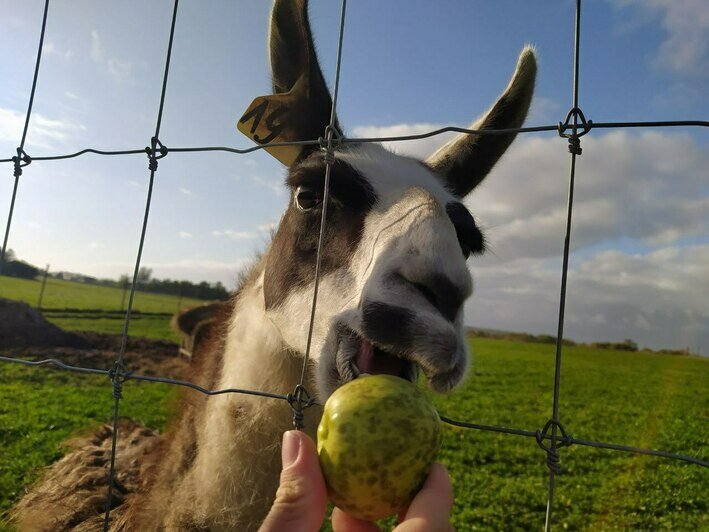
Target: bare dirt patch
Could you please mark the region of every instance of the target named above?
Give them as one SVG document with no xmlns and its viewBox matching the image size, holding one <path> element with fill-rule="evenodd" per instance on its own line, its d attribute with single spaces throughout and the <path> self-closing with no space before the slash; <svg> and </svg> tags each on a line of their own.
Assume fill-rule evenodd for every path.
<svg viewBox="0 0 709 532">
<path fill-rule="evenodd" d="M 112 369 L 120 349 L 121 343 L 121 336 L 89 332 L 68 332 L 46 321 L 39 312 L 23 303 L 0 298 L 0 356 L 33 360 L 56 359 L 68 365 L 105 370 Z M 182 378 L 189 364 L 186 360 L 177 356 L 178 345 L 169 341 L 140 338 L 128 338 L 124 359 L 127 370 L 137 374 L 175 378 Z"/>
</svg>

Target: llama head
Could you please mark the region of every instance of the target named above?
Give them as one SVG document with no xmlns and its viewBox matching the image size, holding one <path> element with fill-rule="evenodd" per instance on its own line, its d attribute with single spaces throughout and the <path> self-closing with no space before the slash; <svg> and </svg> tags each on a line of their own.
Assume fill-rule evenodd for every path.
<svg viewBox="0 0 709 532">
<path fill-rule="evenodd" d="M 472 281 L 465 261 L 469 255 L 483 253 L 483 235 L 461 200 L 478 185 L 515 138 L 515 134 L 457 137 L 425 161 L 398 155 L 372 143 L 346 144 L 337 151 L 331 170 L 330 193 L 322 253 L 320 285 L 311 349 L 318 398 L 325 400 L 336 388 L 363 373 L 390 373 L 414 380 L 421 369 L 433 390 L 448 391 L 464 377 L 468 356 L 463 330 L 463 303 L 472 292 Z M 290 349 L 302 355 L 306 350 L 326 166 L 321 150 L 304 147 L 288 171 L 287 181 L 292 197 L 267 253 L 263 283 L 266 312 Z M 322 136 L 329 122 L 332 102 L 316 57 L 307 14 L 307 0 L 276 0 L 271 15 L 270 52 L 274 92 L 297 95 L 287 122 L 294 139 L 307 140 Z M 472 127 L 476 129 L 520 128 L 529 109 L 537 67 L 532 49 L 524 49 L 511 82 L 497 102 Z"/>
</svg>

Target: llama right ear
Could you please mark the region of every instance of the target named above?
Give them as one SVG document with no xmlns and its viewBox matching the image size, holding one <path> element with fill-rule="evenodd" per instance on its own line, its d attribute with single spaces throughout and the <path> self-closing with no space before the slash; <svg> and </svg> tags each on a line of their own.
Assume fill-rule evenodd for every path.
<svg viewBox="0 0 709 532">
<path fill-rule="evenodd" d="M 239 129 L 258 143 L 264 145 L 281 142 L 316 140 L 323 135 L 330 122 L 332 99 L 323 77 L 316 54 L 309 22 L 307 0 L 275 0 L 271 15 L 269 43 L 274 95 L 256 98 L 239 121 Z M 304 157 L 318 147 L 309 146 L 303 147 L 291 146 L 285 149 L 277 148 L 266 148 L 287 166 Z M 339 134 L 340 128 L 336 120 L 335 126 Z"/>
<path fill-rule="evenodd" d="M 514 140 L 516 133 L 512 133 L 488 135 L 460 134 L 433 154 L 426 162 L 444 180 L 447 187 L 454 195 L 462 198 L 480 183 Z M 527 45 L 520 55 L 515 72 L 507 88 L 490 110 L 470 127 L 475 130 L 498 129 L 515 129 L 521 127 L 527 115 L 534 90 L 537 65 L 533 48 Z"/>
</svg>

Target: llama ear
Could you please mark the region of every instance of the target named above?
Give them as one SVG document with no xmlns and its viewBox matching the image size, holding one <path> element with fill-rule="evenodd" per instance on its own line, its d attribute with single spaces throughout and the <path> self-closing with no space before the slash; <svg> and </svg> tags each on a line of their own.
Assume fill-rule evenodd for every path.
<svg viewBox="0 0 709 532">
<path fill-rule="evenodd" d="M 307 0 L 276 0 L 272 10 L 270 28 L 270 57 L 274 94 L 289 94 L 292 108 L 287 117 L 287 125 L 289 140 L 313 140 L 323 135 L 326 127 L 330 122 L 332 100 L 318 62 L 309 21 Z"/>
<path fill-rule="evenodd" d="M 264 145 L 268 152 L 288 166 L 310 154 L 316 148 L 312 146 L 269 146 L 270 144 L 296 141 L 315 140 L 324 135 L 325 129 L 330 123 L 332 100 L 318 63 L 309 22 L 307 0 L 275 0 L 271 15 L 270 30 L 270 57 L 274 94 L 256 98 L 238 122 L 238 129 L 257 143 Z M 335 129 L 341 134 L 339 124 L 335 121 Z"/>
<path fill-rule="evenodd" d="M 480 183 L 514 140 L 516 133 L 507 134 L 479 135 L 460 134 L 434 153 L 426 162 L 429 166 L 443 178 L 448 189 L 458 197 L 464 197 Z M 520 55 L 515 72 L 507 88 L 490 110 L 475 122 L 470 128 L 475 130 L 496 129 L 512 129 L 521 127 L 527 115 L 533 92 L 537 67 L 535 55 L 532 47 L 526 46 Z"/>
</svg>

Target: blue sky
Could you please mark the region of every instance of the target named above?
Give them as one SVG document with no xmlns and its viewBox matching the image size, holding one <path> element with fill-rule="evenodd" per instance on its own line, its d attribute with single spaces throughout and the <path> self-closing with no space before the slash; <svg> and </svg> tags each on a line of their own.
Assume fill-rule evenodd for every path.
<svg viewBox="0 0 709 532">
<path fill-rule="evenodd" d="M 583 139 L 584 153 L 579 162 L 578 203 L 569 291 L 568 336 L 580 340 L 633 338 L 644 345 L 682 347 L 709 352 L 709 310 L 707 300 L 709 248 L 709 185 L 706 177 L 708 133 L 697 128 L 649 131 L 595 131 Z M 502 1 L 349 0 L 339 103 L 340 120 L 350 136 L 419 132 L 446 124 L 466 125 L 487 108 L 507 83 L 520 49 L 528 42 L 536 45 L 541 67 L 529 126 L 562 121 L 571 102 L 574 3 L 570 0 Z M 25 151 L 34 156 L 71 152 L 87 147 L 116 149 L 144 147 L 154 131 L 172 2 L 52 1 L 50 7 L 43 62 Z M 468 204 L 487 230 L 493 253 L 471 264 L 477 291 L 467 307 L 466 321 L 477 326 L 544 332 L 555 331 L 568 159 L 564 142 L 550 134 L 522 136 Z M 586 0 L 582 13 L 580 105 L 593 121 L 707 119 L 706 87 L 709 77 L 709 10 L 703 0 Z M 282 166 L 265 153 L 242 156 L 218 154 L 172 154 L 160 162 L 143 261 L 159 277 L 217 281 L 233 286 L 237 270 L 265 245 L 286 201 Z M 20 257 L 40 265 L 107 278 L 129 272 L 135 256 L 148 176 L 145 156 L 103 157 L 89 155 L 69 161 L 32 163 L 22 177 L 9 245 Z M 254 97 L 270 92 L 266 39 L 269 4 L 266 0 L 202 2 L 181 1 L 161 135 L 166 146 L 250 146 L 234 125 Z M 29 92 L 43 1 L 0 0 L 5 20 L 0 39 L 0 153 L 10 157 L 18 143 Z M 311 19 L 326 79 L 333 80 L 340 4 L 330 0 L 312 0 Z M 5 178 L 0 180 L 0 214 L 4 227 L 12 182 L 10 165 L 3 165 Z M 424 157 L 446 139 L 436 138 L 393 148 Z"/>
</svg>

